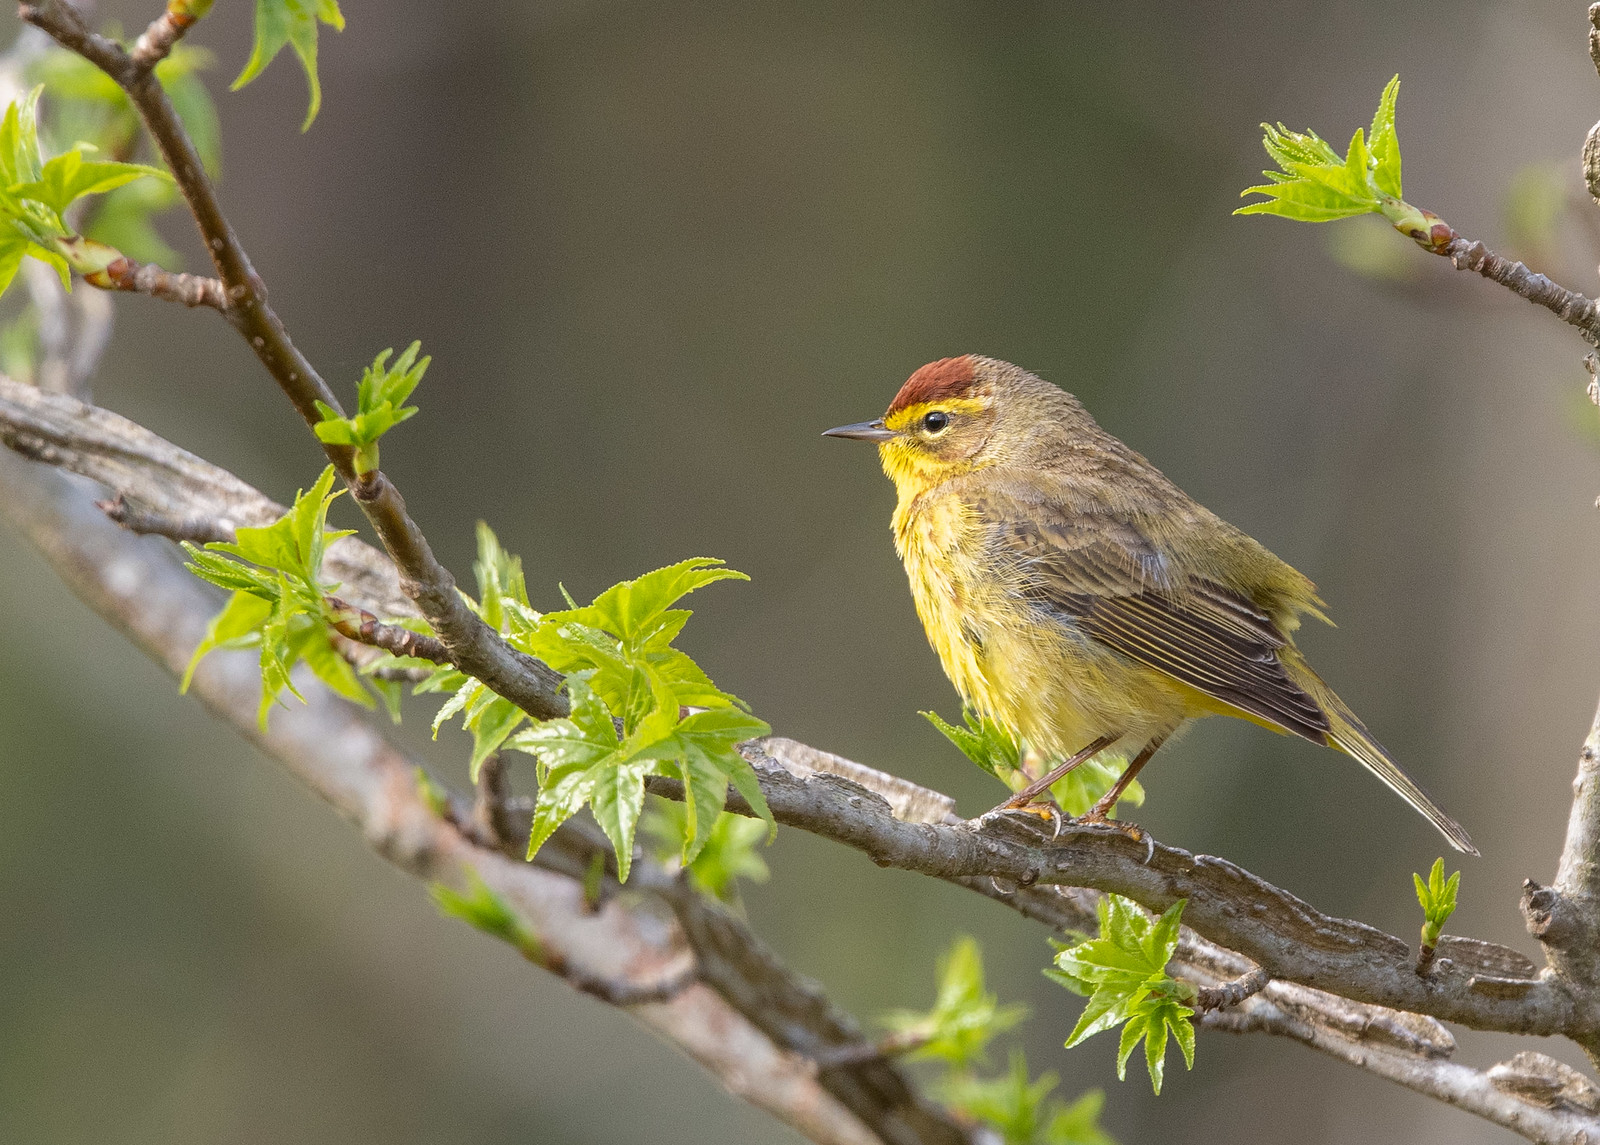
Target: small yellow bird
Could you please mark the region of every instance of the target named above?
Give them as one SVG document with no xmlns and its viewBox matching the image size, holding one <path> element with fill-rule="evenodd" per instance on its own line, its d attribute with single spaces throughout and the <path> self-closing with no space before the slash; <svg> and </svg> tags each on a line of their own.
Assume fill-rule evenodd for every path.
<svg viewBox="0 0 1600 1145">
<path fill-rule="evenodd" d="M 1061 763 L 1001 807 L 1022 808 L 1075 766 L 1101 751 L 1134 752 L 1123 774 L 1085 819 L 1102 823 L 1126 787 L 1166 739 L 1191 719 L 1212 715 L 1237 717 L 1338 750 L 1356 759 L 1427 818 L 1458 850 L 1478 854 L 1467 833 L 1400 769 L 1350 710 L 1306 663 L 1291 638 L 1303 613 L 1325 620 L 1312 582 L 1249 537 L 1192 500 L 1146 460 L 1099 426 L 1073 396 L 1010 363 L 971 354 L 930 363 L 912 374 L 881 419 L 828 429 L 825 435 L 875 442 L 899 496 L 892 527 L 920 618 L 946 672 L 969 707 L 1008 729 L 1033 752 Z"/>
</svg>

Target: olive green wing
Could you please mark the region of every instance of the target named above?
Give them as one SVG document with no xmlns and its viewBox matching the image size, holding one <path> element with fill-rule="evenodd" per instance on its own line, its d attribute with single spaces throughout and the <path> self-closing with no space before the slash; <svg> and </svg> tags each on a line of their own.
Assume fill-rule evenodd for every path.
<svg viewBox="0 0 1600 1145">
<path fill-rule="evenodd" d="M 1278 654 L 1289 641 L 1267 613 L 1247 595 L 1181 569 L 1134 523 L 1102 513 L 1066 514 L 1045 506 L 989 500 L 973 506 L 984 526 L 990 556 L 1014 594 L 1029 603 L 1043 618 L 1072 626 L 1095 641 L 1251 715 L 1317 743 L 1327 745 L 1330 720 L 1316 700 L 1292 680 Z"/>
</svg>

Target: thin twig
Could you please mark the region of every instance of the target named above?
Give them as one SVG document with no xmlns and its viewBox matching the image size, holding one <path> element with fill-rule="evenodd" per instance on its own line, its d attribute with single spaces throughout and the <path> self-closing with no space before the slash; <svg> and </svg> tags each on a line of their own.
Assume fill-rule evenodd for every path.
<svg viewBox="0 0 1600 1145">
<path fill-rule="evenodd" d="M 199 19 L 185 0 L 169 0 L 165 11 L 154 20 L 138 38 L 131 53 L 131 60 L 138 73 L 147 73 L 168 56 L 177 42 Z"/>
<path fill-rule="evenodd" d="M 158 535 L 177 541 L 187 541 L 198 544 L 235 540 L 235 530 L 212 517 L 172 517 L 143 509 L 130 503 L 119 493 L 114 499 L 94 501 L 95 506 L 103 511 L 108 518 L 131 532 L 142 535 Z"/>
<path fill-rule="evenodd" d="M 1544 275 L 1533 271 L 1520 261 L 1512 260 L 1493 252 L 1481 242 L 1466 238 L 1437 216 L 1425 211 L 1424 215 L 1431 225 L 1427 231 L 1415 230 L 1409 235 L 1426 250 L 1449 259 L 1457 269 L 1473 272 L 1504 286 L 1525 299 L 1550 311 L 1562 320 L 1575 327 L 1590 345 L 1600 346 L 1600 304 L 1580 293 L 1562 286 Z"/>
<path fill-rule="evenodd" d="M 380 620 L 376 615 L 337 596 L 328 595 L 324 598 L 328 611 L 328 621 L 335 630 L 348 638 L 386 651 L 396 656 L 427 660 L 440 664 L 451 664 L 448 650 L 437 638 Z"/>
<path fill-rule="evenodd" d="M 219 278 L 169 271 L 153 264 L 141 263 L 124 256 L 114 260 L 103 270 L 84 275 L 84 282 L 101 289 L 143 294 L 160 299 L 179 302 L 190 307 L 206 306 L 225 313 L 228 307 L 224 284 Z"/>
<path fill-rule="evenodd" d="M 1542 1145 L 1591 1145 L 1600 1140 L 1600 1118 L 1589 1112 L 1557 1105 L 1545 1106 L 1496 1084 L 1489 1073 L 1448 1061 L 1420 1058 L 1349 1037 L 1274 1007 L 1259 997 L 1247 1000 L 1244 1007 L 1210 1012 L 1201 1020 L 1205 1028 L 1237 1033 L 1264 1032 L 1286 1036 L 1413 1090 L 1482 1117 Z"/>
<path fill-rule="evenodd" d="M 1218 986 L 1201 988 L 1197 993 L 1193 1007 L 1201 1013 L 1230 1007 L 1262 991 L 1271 981 L 1270 975 L 1261 967 L 1256 967 L 1244 975 Z"/>
<path fill-rule="evenodd" d="M 125 90 L 173 174 L 225 288 L 227 320 L 237 329 L 309 427 L 321 422 L 319 403 L 342 413 L 342 407 L 327 384 L 291 341 L 284 325 L 268 303 L 265 286 L 230 225 L 193 144 L 153 70 L 142 70 L 117 42 L 92 32 L 74 7 L 63 0 L 21 0 L 19 16 L 101 69 Z M 460 668 L 537 719 L 566 715 L 568 705 L 560 690 L 561 677 L 539 661 L 511 647 L 463 602 L 451 573 L 438 562 L 423 532 L 409 516 L 400 493 L 379 469 L 357 475 L 352 447 L 325 443 L 323 450 L 351 491 L 401 573 L 401 583 Z"/>
</svg>

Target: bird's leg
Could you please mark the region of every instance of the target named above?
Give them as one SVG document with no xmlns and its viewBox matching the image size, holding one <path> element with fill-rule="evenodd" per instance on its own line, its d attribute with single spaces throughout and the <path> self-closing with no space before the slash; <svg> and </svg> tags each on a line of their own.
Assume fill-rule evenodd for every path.
<svg viewBox="0 0 1600 1145">
<path fill-rule="evenodd" d="M 1023 808 L 1068 773 L 1116 741 L 1117 735 L 1102 736 L 1040 778 L 1034 781 L 994 809 L 995 813 Z"/>
<path fill-rule="evenodd" d="M 1122 774 L 1113 785 L 1088 813 L 1075 821 L 1079 823 L 1109 823 L 1108 814 L 1114 808 L 1127 787 L 1164 742 L 1168 735 L 1163 734 L 1151 740 L 1128 765 Z M 1140 831 L 1135 825 L 1127 824 L 1135 832 Z"/>
</svg>

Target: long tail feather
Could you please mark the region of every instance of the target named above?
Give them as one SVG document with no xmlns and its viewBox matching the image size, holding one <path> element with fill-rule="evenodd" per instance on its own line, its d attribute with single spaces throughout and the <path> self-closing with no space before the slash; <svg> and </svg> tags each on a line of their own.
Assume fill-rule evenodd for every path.
<svg viewBox="0 0 1600 1145">
<path fill-rule="evenodd" d="M 1310 667 L 1292 645 L 1280 652 L 1281 661 L 1299 686 L 1312 696 L 1329 719 L 1328 746 L 1336 748 L 1359 762 L 1433 824 L 1457 850 L 1474 855 L 1480 854 L 1463 827 L 1440 808 L 1433 798 L 1402 770 L 1353 713 Z"/>
<path fill-rule="evenodd" d="M 1440 808 L 1434 800 L 1391 759 L 1385 749 L 1376 741 L 1359 721 L 1336 701 L 1336 708 L 1328 714 L 1332 717 L 1331 744 L 1358 761 L 1432 823 L 1457 850 L 1474 855 L 1480 854 L 1463 827 Z"/>
</svg>

